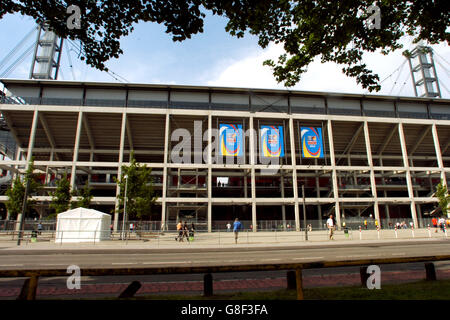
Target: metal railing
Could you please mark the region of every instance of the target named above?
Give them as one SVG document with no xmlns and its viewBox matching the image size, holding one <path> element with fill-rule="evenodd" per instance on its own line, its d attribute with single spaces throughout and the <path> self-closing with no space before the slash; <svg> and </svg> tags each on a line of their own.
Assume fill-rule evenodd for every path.
<svg viewBox="0 0 450 320">
<path fill-rule="evenodd" d="M 109 230 L 50 230 L 46 231 L 40 230 L 26 230 L 21 233 L 17 231 L 0 231 L 0 241 L 15 241 L 20 236 L 25 245 L 38 242 L 45 242 L 63 245 L 72 243 L 103 244 L 107 245 L 121 241 L 125 244 L 147 243 L 154 247 L 164 247 L 177 245 L 174 241 L 184 242 L 189 245 L 198 246 L 224 246 L 238 244 L 256 245 L 275 244 L 291 244 L 321 242 L 330 241 L 329 232 L 324 230 L 308 231 L 307 237 L 304 229 L 291 232 L 272 230 L 260 230 L 260 232 L 253 232 L 247 229 L 239 232 L 236 241 L 234 232 L 225 230 L 209 233 L 205 231 L 186 232 L 180 237 L 179 231 L 147 231 L 137 230 L 121 232 L 113 232 Z M 424 228 L 420 229 L 384 229 L 372 230 L 346 228 L 334 231 L 332 240 L 353 242 L 364 240 L 385 240 L 434 239 L 448 239 L 447 229 Z"/>
</svg>

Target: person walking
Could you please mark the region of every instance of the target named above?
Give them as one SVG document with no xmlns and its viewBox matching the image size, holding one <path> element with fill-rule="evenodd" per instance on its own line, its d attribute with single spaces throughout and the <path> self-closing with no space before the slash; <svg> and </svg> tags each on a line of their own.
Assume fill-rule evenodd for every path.
<svg viewBox="0 0 450 320">
<path fill-rule="evenodd" d="M 329 240 L 333 240 L 333 234 L 335 226 L 334 224 L 333 215 L 330 215 L 328 220 L 327 221 L 327 227 L 329 231 Z"/>
<path fill-rule="evenodd" d="M 368 229 L 368 225 L 367 220 L 364 220 L 364 226 L 366 230 Z"/>
<path fill-rule="evenodd" d="M 236 218 L 234 223 L 233 226 L 233 230 L 235 237 L 235 243 L 237 244 L 239 230 L 240 231 L 243 227 L 241 223 L 238 218 Z"/>
<path fill-rule="evenodd" d="M 182 228 L 182 223 L 180 220 L 176 227 L 177 228 L 178 236 L 176 237 L 175 238 L 176 241 L 182 241 L 182 237 L 183 233 Z"/>
<path fill-rule="evenodd" d="M 185 238 L 186 238 L 187 241 L 189 241 L 188 234 L 189 232 L 189 228 L 187 224 L 187 221 L 184 221 L 183 228 L 182 227 L 183 231 L 182 237 Z"/>
<path fill-rule="evenodd" d="M 439 232 L 438 231 L 438 221 L 436 217 L 433 217 L 431 221 L 433 226 L 435 230 L 435 233 Z"/>
<path fill-rule="evenodd" d="M 194 223 L 192 223 L 189 230 L 189 241 L 191 241 L 189 242 L 194 241 L 195 226 Z"/>
<path fill-rule="evenodd" d="M 227 232 L 230 232 L 231 230 L 231 224 L 229 223 L 228 222 L 226 226 L 227 228 Z"/>
<path fill-rule="evenodd" d="M 439 219 L 439 221 L 438 222 L 440 227 L 443 233 L 444 231 L 445 233 L 445 220 L 443 216 Z"/>
</svg>

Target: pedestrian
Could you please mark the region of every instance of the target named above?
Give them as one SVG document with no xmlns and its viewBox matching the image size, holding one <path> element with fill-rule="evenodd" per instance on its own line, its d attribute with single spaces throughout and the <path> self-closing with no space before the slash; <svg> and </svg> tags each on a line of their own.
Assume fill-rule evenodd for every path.
<svg viewBox="0 0 450 320">
<path fill-rule="evenodd" d="M 439 232 L 438 231 L 438 221 L 436 217 L 433 217 L 431 221 L 433 226 L 435 230 L 435 233 Z"/>
<path fill-rule="evenodd" d="M 183 241 L 182 236 L 183 236 L 182 223 L 180 220 L 176 227 L 177 228 L 178 236 L 176 237 L 175 238 L 176 241 Z"/>
<path fill-rule="evenodd" d="M 184 239 L 185 237 L 188 242 L 189 240 L 188 236 L 189 232 L 189 229 L 186 221 L 184 221 L 183 228 L 182 226 L 183 232 L 182 236 Z"/>
<path fill-rule="evenodd" d="M 368 224 L 366 218 L 364 221 L 364 226 L 367 231 L 368 228 Z"/>
<path fill-rule="evenodd" d="M 235 242 L 237 245 L 238 235 L 239 232 L 242 228 L 243 230 L 243 227 L 241 223 L 238 218 L 236 218 L 234 223 L 233 226 L 233 230 L 235 237 Z"/>
<path fill-rule="evenodd" d="M 134 228 L 134 224 L 132 223 L 130 223 L 130 232 L 133 232 Z"/>
<path fill-rule="evenodd" d="M 227 232 L 230 232 L 231 230 L 231 224 L 229 223 L 228 222 L 226 226 L 227 228 Z"/>
<path fill-rule="evenodd" d="M 37 226 L 38 233 L 40 236 L 43 228 L 41 222 L 39 222 Z"/>
<path fill-rule="evenodd" d="M 192 223 L 189 230 L 189 241 L 191 241 L 189 242 L 194 241 L 195 226 L 194 223 Z"/>
<path fill-rule="evenodd" d="M 330 215 L 328 220 L 327 221 L 327 226 L 329 233 L 329 240 L 333 240 L 333 233 L 335 226 L 333 218 L 333 215 Z"/>
<path fill-rule="evenodd" d="M 110 227 L 110 233 L 112 236 L 113 230 L 113 224 L 111 224 Z"/>
<path fill-rule="evenodd" d="M 443 233 L 444 231 L 445 233 L 445 220 L 443 216 L 439 219 L 438 223 Z"/>
</svg>

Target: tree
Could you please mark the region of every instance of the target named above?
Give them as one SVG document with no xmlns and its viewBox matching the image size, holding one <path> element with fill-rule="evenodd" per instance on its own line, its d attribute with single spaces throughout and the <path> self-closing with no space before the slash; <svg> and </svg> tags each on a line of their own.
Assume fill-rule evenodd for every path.
<svg viewBox="0 0 450 320">
<path fill-rule="evenodd" d="M 115 178 L 115 182 L 118 184 L 120 192 L 118 197 L 119 203 L 118 209 L 120 214 L 124 212 L 125 196 L 125 189 L 127 189 L 126 196 L 127 202 L 126 213 L 129 220 L 140 219 L 151 216 L 153 206 L 157 198 L 157 197 L 153 189 L 153 180 L 151 174 L 152 169 L 147 167 L 146 165 L 140 165 L 137 163 L 133 153 L 130 154 L 130 166 L 122 166 L 122 173 L 120 179 Z"/>
<path fill-rule="evenodd" d="M 74 190 L 72 193 L 73 196 L 78 197 L 77 200 L 72 202 L 71 207 L 72 209 L 80 207 L 85 208 L 89 208 L 93 196 L 91 193 L 92 188 L 89 188 L 88 182 L 87 180 L 85 185 L 82 189 L 78 190 Z"/>
<path fill-rule="evenodd" d="M 101 70 L 107 70 L 105 63 L 112 58 L 118 58 L 123 52 L 120 46 L 119 39 L 133 31 L 133 24 L 140 22 L 154 22 L 165 25 L 167 33 L 171 34 L 173 41 L 182 41 L 204 31 L 203 22 L 207 12 L 226 17 L 228 21 L 225 30 L 234 36 L 243 37 L 247 31 L 258 37 L 260 47 L 265 48 L 271 43 L 283 44 L 285 52 L 276 61 L 268 60 L 263 63 L 270 66 L 277 81 L 288 87 L 295 85 L 315 57 L 320 57 L 322 62 L 335 62 L 343 66 L 343 72 L 371 91 L 381 89 L 378 76 L 371 71 L 363 61 L 363 51 L 372 52 L 380 50 L 384 55 L 403 47 L 399 40 L 405 35 L 411 35 L 416 43 L 423 40 L 433 44 L 450 40 L 447 30 L 449 26 L 449 12 L 446 0 L 429 0 L 413 1 L 385 0 L 381 1 L 363 0 L 345 0 L 337 1 L 315 0 L 298 0 L 294 1 L 278 0 L 193 0 L 179 1 L 167 0 L 93 1 L 75 1 L 5 0 L 0 8 L 0 19 L 7 13 L 19 13 L 33 17 L 39 23 L 45 21 L 61 37 L 80 40 L 82 49 L 79 55 L 90 65 Z M 69 5 L 77 5 L 80 9 L 81 29 L 69 29 L 66 22 L 71 16 L 66 12 Z M 380 8 L 381 16 L 380 29 L 368 27 L 367 20 L 373 12 L 368 10 L 374 4 Z"/>
<path fill-rule="evenodd" d="M 22 212 L 26 186 L 28 182 L 27 207 L 25 215 L 29 215 L 36 201 L 29 199 L 40 190 L 40 185 L 37 181 L 37 175 L 33 173 L 34 171 L 34 160 L 32 159 L 29 164 L 28 168 L 23 177 L 17 175 L 13 182 L 11 186 L 6 192 L 8 199 L 6 203 L 6 207 L 10 215 L 11 219 L 17 219 L 18 214 Z"/>
<path fill-rule="evenodd" d="M 67 211 L 69 208 L 72 196 L 70 189 L 70 182 L 66 172 L 63 177 L 56 182 L 56 188 L 52 195 L 52 202 L 49 206 L 54 209 L 56 214 Z"/>
<path fill-rule="evenodd" d="M 439 203 L 439 206 L 444 216 L 448 216 L 449 212 L 450 196 L 448 192 L 447 186 L 444 184 L 442 180 L 441 181 L 438 185 L 437 188 L 435 195 L 438 199 Z"/>
</svg>

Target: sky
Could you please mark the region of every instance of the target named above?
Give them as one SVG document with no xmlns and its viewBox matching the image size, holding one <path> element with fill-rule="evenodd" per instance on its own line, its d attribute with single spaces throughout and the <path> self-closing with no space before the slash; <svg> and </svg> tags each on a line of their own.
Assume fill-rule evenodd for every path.
<svg viewBox="0 0 450 320">
<path fill-rule="evenodd" d="M 118 59 L 110 60 L 107 64 L 111 71 L 132 83 L 193 85 L 254 88 L 283 89 L 283 85 L 276 82 L 269 67 L 262 65 L 263 61 L 270 58 L 276 60 L 283 51 L 281 46 L 271 45 L 264 50 L 258 46 L 256 37 L 248 34 L 243 38 L 232 37 L 225 31 L 226 19 L 209 15 L 205 20 L 204 32 L 182 42 L 173 42 L 170 35 L 166 33 L 163 26 L 153 23 L 142 23 L 135 25 L 135 30 L 128 36 L 121 39 L 121 46 L 124 52 Z M 341 71 L 342 67 L 334 63 L 321 64 L 318 58 L 308 66 L 308 70 L 302 77 L 300 82 L 289 90 L 315 91 L 349 93 L 377 94 L 401 96 L 415 96 L 410 75 L 409 66 L 402 54 L 402 50 L 414 48 L 410 38 L 404 38 L 402 42 L 405 47 L 386 56 L 379 53 L 368 53 L 364 55 L 364 63 L 379 75 L 382 87 L 381 91 L 371 93 L 357 84 L 355 80 L 344 75 Z M 65 41 L 58 80 L 119 82 L 107 73 L 93 69 L 77 58 L 78 54 L 72 43 Z M 36 26 L 32 17 L 17 15 L 6 15 L 0 22 L 0 63 L 30 30 Z M 434 56 L 442 97 L 450 99 L 450 47 L 446 44 L 433 45 Z M 31 54 L 6 77 L 10 78 L 28 79 L 32 58 Z M 32 36 L 19 52 L 23 52 L 35 40 Z M 0 74 L 16 59 L 14 58 L 4 65 L 0 65 Z"/>
</svg>

